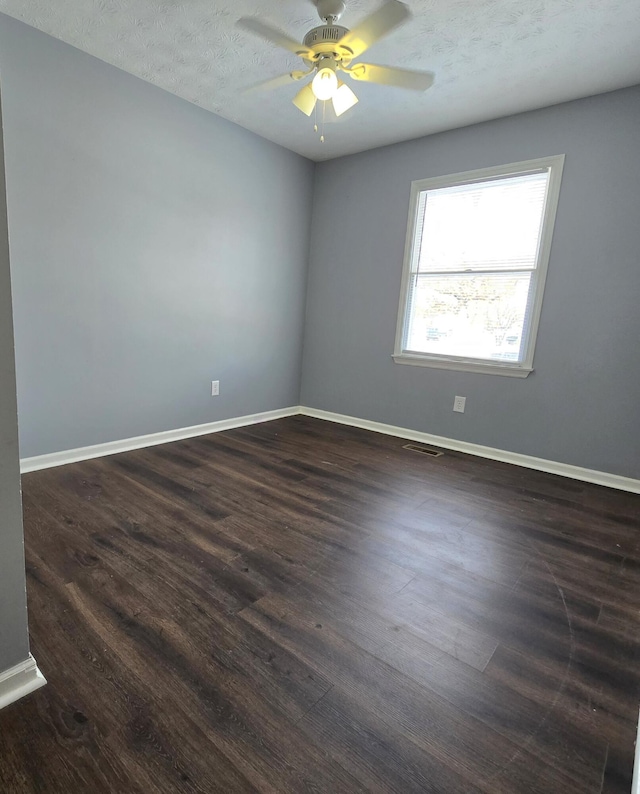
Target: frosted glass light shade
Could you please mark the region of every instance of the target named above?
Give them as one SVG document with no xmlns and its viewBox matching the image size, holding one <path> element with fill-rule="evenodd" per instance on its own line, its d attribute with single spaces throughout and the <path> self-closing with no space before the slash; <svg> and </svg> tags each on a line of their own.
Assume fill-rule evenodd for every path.
<svg viewBox="0 0 640 794">
<path fill-rule="evenodd" d="M 311 84 L 313 92 L 318 100 L 326 101 L 332 98 L 338 89 L 338 79 L 334 71 L 330 68 L 324 67 L 317 72 Z"/>
<path fill-rule="evenodd" d="M 333 105 L 336 116 L 340 116 L 358 102 L 358 98 L 350 88 L 350 87 L 343 83 L 342 82 L 333 97 Z"/>
</svg>

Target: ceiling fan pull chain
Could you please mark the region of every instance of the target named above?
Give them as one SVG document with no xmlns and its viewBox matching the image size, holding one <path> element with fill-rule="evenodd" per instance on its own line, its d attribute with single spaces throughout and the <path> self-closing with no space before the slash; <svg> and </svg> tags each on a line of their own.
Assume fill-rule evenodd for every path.
<svg viewBox="0 0 640 794">
<path fill-rule="evenodd" d="M 326 110 L 326 101 L 323 101 L 322 106 L 323 104 L 322 111 L 322 123 L 320 141 L 323 144 L 325 139 L 324 136 L 325 114 Z"/>
</svg>

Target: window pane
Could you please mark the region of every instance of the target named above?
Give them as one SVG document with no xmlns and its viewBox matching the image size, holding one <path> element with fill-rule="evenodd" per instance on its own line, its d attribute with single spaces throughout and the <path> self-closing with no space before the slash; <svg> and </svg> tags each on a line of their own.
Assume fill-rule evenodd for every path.
<svg viewBox="0 0 640 794">
<path fill-rule="evenodd" d="M 521 361 L 524 353 L 528 300 L 532 277 L 530 272 L 503 274 L 478 274 L 446 275 L 414 274 L 409 301 L 409 319 L 404 350 L 435 355 L 451 356 L 513 362 Z"/>
<path fill-rule="evenodd" d="M 418 230 L 414 268 L 420 271 L 515 268 L 522 269 L 535 267 L 549 173 L 541 173 L 502 178 L 483 182 L 425 191 L 420 197 L 418 212 Z"/>
</svg>

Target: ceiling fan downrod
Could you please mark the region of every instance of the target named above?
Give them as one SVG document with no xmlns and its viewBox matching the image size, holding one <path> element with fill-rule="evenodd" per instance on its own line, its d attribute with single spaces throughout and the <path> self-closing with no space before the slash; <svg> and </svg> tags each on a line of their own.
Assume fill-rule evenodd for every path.
<svg viewBox="0 0 640 794">
<path fill-rule="evenodd" d="M 345 10 L 345 3 L 341 0 L 315 0 L 315 2 L 319 17 L 329 25 L 335 24 L 341 17 Z"/>
</svg>

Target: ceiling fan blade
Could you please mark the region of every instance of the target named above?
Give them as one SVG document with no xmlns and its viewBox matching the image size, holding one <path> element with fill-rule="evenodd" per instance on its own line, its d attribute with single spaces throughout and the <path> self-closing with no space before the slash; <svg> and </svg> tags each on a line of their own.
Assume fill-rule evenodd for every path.
<svg viewBox="0 0 640 794">
<path fill-rule="evenodd" d="M 341 81 L 338 88 L 332 99 L 333 108 L 337 117 L 339 117 L 353 106 L 359 101 L 357 97 L 350 87 Z"/>
<path fill-rule="evenodd" d="M 357 58 L 376 42 L 411 17 L 411 13 L 407 5 L 397 0 L 388 0 L 384 5 L 368 17 L 354 29 L 348 32 L 338 43 L 338 47 L 345 47 L 353 53 L 353 58 Z"/>
<path fill-rule="evenodd" d="M 434 75 L 430 72 L 421 72 L 371 64 L 357 64 L 347 72 L 355 80 L 420 91 L 426 91 L 434 82 Z"/>
<path fill-rule="evenodd" d="M 299 91 L 293 99 L 293 104 L 308 116 L 311 116 L 316 104 L 317 100 L 310 83 L 308 83 Z"/>
<path fill-rule="evenodd" d="M 236 22 L 237 26 L 258 36 L 274 44 L 302 57 L 306 57 L 310 52 L 305 46 L 286 35 L 286 34 L 254 17 L 243 17 Z"/>
<path fill-rule="evenodd" d="M 257 91 L 268 90 L 291 84 L 293 82 L 298 81 L 308 75 L 308 71 L 299 70 L 262 81 L 243 89 L 242 93 Z"/>
<path fill-rule="evenodd" d="M 242 93 L 247 93 L 257 91 L 268 90 L 280 87 L 292 83 L 294 80 L 290 74 L 285 74 L 259 82 L 244 89 L 243 89 Z"/>
</svg>

